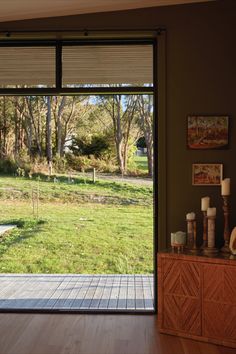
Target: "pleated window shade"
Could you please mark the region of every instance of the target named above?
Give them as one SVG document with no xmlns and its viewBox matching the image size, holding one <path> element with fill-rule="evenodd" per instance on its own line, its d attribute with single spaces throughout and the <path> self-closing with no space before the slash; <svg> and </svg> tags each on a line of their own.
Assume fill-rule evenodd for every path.
<svg viewBox="0 0 236 354">
<path fill-rule="evenodd" d="M 55 87 L 55 47 L 45 47 L 0 47 L 0 87 L 9 87 L 24 86 L 31 87 L 40 86 Z"/>
<path fill-rule="evenodd" d="M 152 85 L 153 81 L 153 49 L 152 45 L 88 45 L 84 46 L 65 46 L 62 50 L 62 66 L 63 70 L 62 75 L 64 87 L 74 85 L 82 86 L 86 85 L 97 86 L 115 85 L 118 84 L 138 86 Z"/>
</svg>

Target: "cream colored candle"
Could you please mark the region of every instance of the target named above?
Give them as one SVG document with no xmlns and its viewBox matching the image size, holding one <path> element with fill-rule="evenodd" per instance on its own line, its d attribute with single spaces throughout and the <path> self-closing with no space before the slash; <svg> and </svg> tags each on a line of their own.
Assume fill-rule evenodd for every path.
<svg viewBox="0 0 236 354">
<path fill-rule="evenodd" d="M 227 179 L 222 180 L 221 185 L 221 194 L 222 196 L 226 196 L 230 195 L 230 178 L 225 178 Z"/>
<path fill-rule="evenodd" d="M 186 220 L 189 221 L 195 220 L 195 213 L 193 212 L 189 213 L 186 215 Z"/>
<path fill-rule="evenodd" d="M 210 201 L 210 197 L 206 196 L 206 197 L 201 198 L 201 211 L 207 211 L 208 207 L 209 209 Z"/>
<path fill-rule="evenodd" d="M 216 208 L 214 207 L 210 208 L 208 208 L 207 211 L 207 217 L 215 217 L 216 215 Z"/>
</svg>

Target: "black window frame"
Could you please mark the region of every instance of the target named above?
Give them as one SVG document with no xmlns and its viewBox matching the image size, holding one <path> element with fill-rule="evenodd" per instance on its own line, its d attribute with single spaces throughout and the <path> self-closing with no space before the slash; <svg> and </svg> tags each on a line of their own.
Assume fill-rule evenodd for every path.
<svg viewBox="0 0 236 354">
<path fill-rule="evenodd" d="M 99 313 L 108 314 L 118 313 L 139 315 L 140 314 L 157 314 L 158 295 L 157 286 L 157 264 L 158 242 L 158 231 L 159 227 L 158 222 L 158 185 L 157 178 L 159 173 L 157 152 L 158 148 L 158 67 L 158 36 L 162 34 L 161 30 L 156 36 L 138 39 L 137 38 L 93 39 L 83 39 L 41 40 L 15 40 L 11 39 L 5 40 L 0 40 L 0 47 L 29 47 L 50 46 L 55 47 L 55 53 L 56 87 L 50 88 L 0 88 L 0 96 L 21 96 L 38 95 L 40 96 L 49 95 L 113 95 L 117 94 L 130 95 L 140 94 L 149 95 L 153 95 L 153 130 L 154 164 L 153 187 L 153 242 L 153 259 L 154 281 L 154 310 L 101 310 L 97 309 L 93 310 L 46 310 L 4 309 L 0 309 L 0 313 L 55 313 L 82 313 L 95 314 Z M 63 87 L 62 82 L 62 50 L 63 46 L 95 45 L 125 45 L 153 45 L 153 86 L 135 86 L 113 87 L 77 87 L 71 88 Z"/>
</svg>

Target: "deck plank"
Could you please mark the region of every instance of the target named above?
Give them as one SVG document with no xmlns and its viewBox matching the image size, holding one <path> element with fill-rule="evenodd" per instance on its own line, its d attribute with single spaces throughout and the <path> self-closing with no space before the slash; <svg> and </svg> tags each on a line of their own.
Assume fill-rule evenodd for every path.
<svg viewBox="0 0 236 354">
<path fill-rule="evenodd" d="M 136 294 L 135 298 L 136 298 L 135 307 L 138 311 L 139 310 L 145 309 L 144 298 L 143 290 L 143 286 L 142 275 L 135 275 L 135 290 Z"/>
<path fill-rule="evenodd" d="M 153 310 L 153 275 L 130 274 L 104 275 L 48 274 L 2 274 L 0 277 L 0 309 L 36 309 L 38 310 L 43 309 L 52 310 L 60 309 L 67 310 L 93 310 L 97 309 L 104 310 Z"/>
<path fill-rule="evenodd" d="M 119 293 L 119 289 L 120 285 L 121 277 L 120 275 L 115 275 L 117 276 L 113 277 L 112 283 L 112 287 L 110 295 L 110 298 L 108 304 L 108 309 L 113 310 L 117 309 Z"/>
</svg>

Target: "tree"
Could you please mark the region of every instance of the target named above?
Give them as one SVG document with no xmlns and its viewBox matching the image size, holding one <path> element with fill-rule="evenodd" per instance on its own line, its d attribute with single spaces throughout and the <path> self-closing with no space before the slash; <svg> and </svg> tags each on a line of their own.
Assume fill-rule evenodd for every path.
<svg viewBox="0 0 236 354">
<path fill-rule="evenodd" d="M 33 154 L 33 150 L 37 149 L 36 150 L 38 155 L 41 157 L 43 156 L 43 133 L 42 129 L 45 113 L 46 115 L 47 107 L 45 101 L 43 97 L 33 96 L 24 97 L 26 104 L 27 109 L 24 114 L 25 118 L 25 129 L 27 137 L 27 142 L 29 153 L 32 158 Z"/>
<path fill-rule="evenodd" d="M 53 96 L 52 101 L 53 101 L 52 108 L 53 113 L 55 122 L 56 132 L 56 151 L 58 155 L 58 156 L 62 157 L 63 156 L 63 152 L 62 137 L 62 117 L 64 109 L 65 109 L 67 98 L 66 96 L 61 97 L 57 96 Z"/>
<path fill-rule="evenodd" d="M 135 114 L 137 105 L 136 102 L 136 96 L 131 96 L 114 95 L 112 96 L 100 97 L 100 102 L 109 115 L 112 120 L 115 145 L 116 149 L 116 155 L 120 173 L 122 174 L 126 174 L 127 170 L 128 155 L 130 143 L 130 137 L 132 129 L 131 130 L 132 126 L 135 122 Z"/>
<path fill-rule="evenodd" d="M 147 149 L 148 169 L 149 176 L 152 177 L 153 175 L 153 97 L 150 95 L 145 96 L 141 94 L 138 98 L 138 103 L 139 111 L 138 120 L 144 135 Z"/>
<path fill-rule="evenodd" d="M 48 165 L 49 173 L 50 176 L 52 173 L 52 136 L 51 117 L 51 100 L 50 96 L 46 96 L 47 111 L 46 118 L 46 153 Z"/>
<path fill-rule="evenodd" d="M 3 96 L 0 101 L 1 110 L 0 119 L 0 158 L 4 158 L 8 155 L 9 151 L 8 152 L 9 145 L 8 140 L 8 136 L 11 131 L 11 123 L 12 114 L 11 116 L 12 106 L 8 104 L 10 103 L 6 96 Z"/>
</svg>

